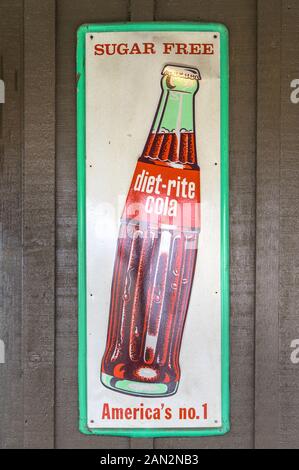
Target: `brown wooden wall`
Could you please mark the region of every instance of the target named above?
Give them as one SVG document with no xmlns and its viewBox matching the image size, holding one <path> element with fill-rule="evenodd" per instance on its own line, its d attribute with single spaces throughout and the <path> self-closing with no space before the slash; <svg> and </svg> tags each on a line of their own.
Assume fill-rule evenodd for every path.
<svg viewBox="0 0 299 470">
<path fill-rule="evenodd" d="M 83 0 L 0 0 L 0 79 L 5 80 L 6 102 L 0 105 L 0 338 L 5 343 L 6 363 L 0 365 L 0 448 L 34 447 L 65 448 L 230 448 L 299 447 L 299 365 L 291 362 L 291 342 L 299 337 L 299 142 L 298 128 L 299 106 L 290 101 L 290 82 L 299 77 L 299 0 Z M 138 439 L 83 436 L 78 431 L 77 359 L 76 144 L 76 101 L 75 66 L 76 28 L 84 22 L 152 21 L 178 21 L 185 20 L 220 22 L 226 24 L 230 32 L 230 186 L 231 294 L 231 432 L 223 437 Z"/>
</svg>

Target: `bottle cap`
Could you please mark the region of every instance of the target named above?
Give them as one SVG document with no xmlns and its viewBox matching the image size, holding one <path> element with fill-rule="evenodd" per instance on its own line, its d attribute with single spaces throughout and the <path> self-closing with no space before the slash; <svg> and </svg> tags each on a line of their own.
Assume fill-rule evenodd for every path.
<svg viewBox="0 0 299 470">
<path fill-rule="evenodd" d="M 169 76 L 182 78 L 189 79 L 201 80 L 201 76 L 199 70 L 195 68 L 171 65 L 167 65 L 163 68 L 162 73 L 162 75 L 167 75 Z"/>
</svg>

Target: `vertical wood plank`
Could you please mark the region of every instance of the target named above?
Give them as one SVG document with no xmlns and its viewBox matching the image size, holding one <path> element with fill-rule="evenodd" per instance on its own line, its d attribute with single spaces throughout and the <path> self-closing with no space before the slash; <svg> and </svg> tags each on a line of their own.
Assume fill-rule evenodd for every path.
<svg viewBox="0 0 299 470">
<path fill-rule="evenodd" d="M 231 354 L 230 358 L 231 374 L 231 431 L 227 434 L 219 437 L 167 439 L 155 439 L 155 448 L 253 448 L 254 416 L 254 326 L 255 291 L 255 219 L 256 111 L 256 2 L 251 0 L 240 0 L 236 6 L 235 0 L 187 0 L 183 2 L 176 0 L 158 0 L 156 8 L 156 20 L 185 20 L 219 22 L 223 23 L 228 27 L 230 34 L 230 206 L 230 240 L 231 254 L 230 258 L 231 298 Z"/>
<path fill-rule="evenodd" d="M 255 358 L 255 448 L 276 448 L 278 444 L 279 432 L 279 365 L 278 361 L 279 343 L 279 209 L 280 149 L 280 78 L 281 70 L 280 66 L 281 0 L 274 0 L 270 3 L 259 0 L 258 5 L 258 50 L 257 67 L 258 73 L 257 96 L 258 107 L 257 114 L 257 158 L 256 227 L 256 293 Z"/>
<path fill-rule="evenodd" d="M 5 82 L 5 103 L 0 105 L 0 338 L 5 344 L 5 363 L 0 365 L 0 448 L 19 448 L 23 446 L 23 430 L 24 426 L 23 405 L 22 343 L 22 307 L 21 302 L 22 280 L 22 212 L 21 192 L 22 174 L 22 91 L 21 83 L 22 77 L 23 10 L 23 0 L 1 0 L 0 5 L 0 78 Z"/>
<path fill-rule="evenodd" d="M 58 0 L 57 7 L 57 113 L 56 139 L 57 145 L 56 170 L 56 182 L 57 186 L 56 197 L 56 303 L 56 399 L 55 407 L 56 411 L 56 448 L 129 448 L 129 438 L 123 437 L 112 437 L 88 436 L 81 434 L 78 430 L 78 399 L 77 360 L 78 350 L 77 327 L 77 219 L 76 196 L 77 192 L 76 169 L 76 65 L 75 61 L 76 41 L 76 30 L 82 23 L 91 23 L 125 21 L 129 20 L 129 2 L 121 0 L 111 0 L 107 2 L 96 0 Z"/>
<path fill-rule="evenodd" d="M 298 133 L 299 111 L 299 103 L 293 103 L 289 97 L 293 89 L 289 86 L 292 80 L 299 79 L 299 0 L 283 0 L 281 16 L 282 23 L 281 36 L 281 142 L 279 194 L 280 200 L 279 235 L 279 331 L 280 335 L 279 348 L 280 391 L 279 448 L 299 448 L 299 364 L 293 363 L 290 357 L 292 351 L 290 347 L 293 340 L 299 340 L 299 156 L 299 137 Z"/>
<path fill-rule="evenodd" d="M 131 0 L 130 5 L 130 17 L 131 21 L 154 21 L 155 0 Z M 135 449 L 139 448 L 140 449 L 152 449 L 154 446 L 154 439 L 150 438 L 130 438 L 130 448 Z"/>
<path fill-rule="evenodd" d="M 23 268 L 22 272 L 23 286 L 22 298 L 23 318 L 24 407 L 24 448 L 52 448 L 54 444 L 54 347 L 55 307 L 54 287 L 55 283 L 55 0 L 24 0 L 24 146 L 23 169 Z"/>
</svg>

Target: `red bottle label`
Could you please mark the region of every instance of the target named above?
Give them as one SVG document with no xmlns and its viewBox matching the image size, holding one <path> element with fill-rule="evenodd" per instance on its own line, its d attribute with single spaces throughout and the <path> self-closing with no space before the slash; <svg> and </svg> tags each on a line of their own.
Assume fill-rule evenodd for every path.
<svg viewBox="0 0 299 470">
<path fill-rule="evenodd" d="M 150 225 L 168 225 L 174 228 L 183 229 L 199 230 L 200 226 L 200 174 L 199 170 L 182 169 L 142 162 L 138 162 L 134 174 L 124 210 L 122 219 L 129 220 L 134 220 L 138 223 L 144 223 Z"/>
</svg>

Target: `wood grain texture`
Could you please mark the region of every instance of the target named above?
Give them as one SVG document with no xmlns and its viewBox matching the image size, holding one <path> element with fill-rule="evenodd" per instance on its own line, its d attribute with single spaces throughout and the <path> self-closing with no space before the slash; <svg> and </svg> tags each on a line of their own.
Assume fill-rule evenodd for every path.
<svg viewBox="0 0 299 470">
<path fill-rule="evenodd" d="M 60 0 L 57 4 L 57 115 L 56 137 L 57 147 L 56 180 L 57 189 L 56 194 L 56 299 L 56 372 L 56 448 L 130 448 L 129 438 L 115 437 L 84 436 L 78 432 L 78 395 L 77 362 L 78 341 L 77 336 L 77 220 L 76 197 L 77 192 L 76 165 L 76 84 L 75 76 L 76 70 L 75 54 L 76 46 L 76 30 L 82 23 L 91 23 L 121 21 L 129 20 L 129 3 L 122 0 L 113 0 L 106 2 L 95 0 Z"/>
<path fill-rule="evenodd" d="M 22 273 L 23 285 L 22 298 L 23 322 L 22 329 L 24 376 L 24 448 L 50 448 L 54 446 L 54 379 L 55 293 L 54 289 L 55 283 L 55 0 L 24 0 L 24 146 L 22 195 L 23 209 L 23 264 Z"/>
<path fill-rule="evenodd" d="M 290 345 L 292 340 L 299 339 L 299 182 L 299 137 L 298 133 L 299 111 L 299 104 L 292 103 L 290 99 L 290 82 L 294 79 L 299 79 L 299 2 L 295 0 L 283 0 L 281 15 L 281 105 L 281 148 L 279 174 L 279 205 L 280 209 L 279 218 L 279 366 L 280 379 L 279 384 L 279 428 L 278 447 L 283 448 L 299 448 L 299 364 L 293 364 L 290 359 L 291 350 Z"/>
<path fill-rule="evenodd" d="M 22 78 L 23 6 L 21 0 L 1 0 L 0 5 L 0 77 L 5 83 L 5 103 L 0 105 L 0 256 L 0 337 L 5 343 L 5 364 L 0 364 L 0 448 L 18 448 L 23 446 L 24 417 L 23 404 L 22 341 L 22 307 L 21 303 L 22 293 L 22 200 L 21 196 L 22 174 L 22 91 L 21 84 Z"/>
<path fill-rule="evenodd" d="M 278 348 L 279 334 L 278 330 L 279 280 L 279 181 L 280 173 L 279 167 L 280 155 L 280 69 L 277 65 L 277 61 L 280 56 L 280 50 L 281 4 L 280 0 L 273 2 L 258 1 L 258 86 L 257 93 L 258 101 L 257 124 L 257 192 L 256 211 L 257 217 L 256 224 L 256 316 L 255 353 L 255 448 L 274 448 L 278 445 L 279 422 L 279 387 Z"/>
<path fill-rule="evenodd" d="M 255 271 L 255 186 L 256 112 L 256 2 L 251 0 L 240 0 L 237 6 L 235 0 L 203 0 L 199 1 L 189 0 L 182 2 L 175 0 L 157 1 L 156 12 L 156 20 L 184 20 L 222 22 L 229 28 L 230 36 L 230 200 L 231 292 L 231 431 L 226 435 L 221 437 L 203 438 L 155 439 L 155 448 L 240 448 L 253 447 L 254 399 L 254 325 Z"/>
<path fill-rule="evenodd" d="M 290 361 L 290 342 L 299 337 L 299 174 L 298 161 L 299 145 L 298 128 L 299 106 L 290 102 L 290 81 L 299 77 L 299 0 L 147 0 L 58 0 L 0 0 L 0 76 L 6 83 L 6 101 L 0 108 L 0 338 L 5 343 L 6 363 L 0 365 L 0 448 L 42 447 L 73 448 L 139 448 L 143 449 L 210 448 L 299 448 L 299 366 Z M 231 326 L 231 432 L 223 437 L 138 439 L 115 437 L 85 436 L 78 432 L 77 333 L 77 236 L 76 179 L 76 96 L 75 63 L 76 29 L 82 23 L 124 21 L 220 21 L 230 29 L 230 154 Z"/>
</svg>

